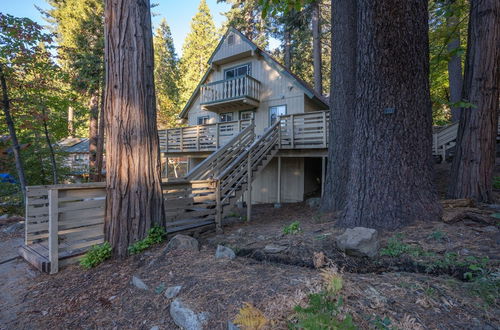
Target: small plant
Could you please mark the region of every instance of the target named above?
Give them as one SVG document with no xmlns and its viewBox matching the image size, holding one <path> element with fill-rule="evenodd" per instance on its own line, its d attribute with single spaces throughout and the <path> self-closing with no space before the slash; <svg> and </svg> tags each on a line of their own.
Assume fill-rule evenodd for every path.
<svg viewBox="0 0 500 330">
<path fill-rule="evenodd" d="M 163 241 L 166 234 L 165 230 L 161 227 L 156 226 L 149 229 L 147 237 L 142 240 L 135 242 L 133 245 L 129 246 L 128 250 L 130 254 L 136 254 L 141 252 L 151 247 L 152 245 L 160 243 Z"/>
<path fill-rule="evenodd" d="M 321 274 L 324 285 L 324 290 L 318 293 L 310 294 L 309 299 L 308 306 L 305 307 L 297 306 L 295 308 L 297 323 L 289 325 L 297 329 L 356 329 L 350 314 L 343 315 L 341 311 L 343 300 L 342 296 L 339 294 L 343 286 L 342 276 L 335 271 L 329 270 L 323 270 Z"/>
<path fill-rule="evenodd" d="M 500 176 L 495 176 L 493 179 L 493 188 L 496 189 L 500 189 Z"/>
<path fill-rule="evenodd" d="M 398 257 L 404 254 L 410 255 L 414 257 L 429 256 L 434 256 L 435 253 L 428 251 L 423 250 L 420 246 L 413 246 L 402 242 L 403 234 L 398 234 L 393 237 L 389 238 L 386 247 L 380 250 L 380 254 L 393 257 Z"/>
<path fill-rule="evenodd" d="M 244 307 L 240 309 L 234 321 L 234 323 L 244 329 L 253 329 L 258 330 L 263 329 L 270 322 L 259 309 L 255 308 L 252 304 L 245 302 Z"/>
<path fill-rule="evenodd" d="M 299 221 L 295 221 L 290 224 L 284 227 L 283 229 L 283 233 L 286 235 L 293 235 L 299 233 L 301 230 Z"/>
<path fill-rule="evenodd" d="M 83 268 L 88 269 L 92 268 L 98 265 L 107 259 L 111 257 L 112 253 L 112 248 L 109 242 L 105 242 L 105 243 L 98 245 L 93 246 L 82 258 L 80 261 L 80 264 Z"/>
<path fill-rule="evenodd" d="M 397 329 L 397 328 L 391 326 L 392 323 L 390 319 L 386 316 L 383 318 L 382 318 L 378 315 L 377 314 L 375 318 L 373 321 L 373 325 L 374 325 L 376 329 L 384 330 L 388 330 Z"/>
<path fill-rule="evenodd" d="M 430 239 L 432 239 L 436 241 L 439 241 L 445 238 L 445 234 L 442 232 L 438 230 L 433 232 L 427 237 Z"/>
</svg>

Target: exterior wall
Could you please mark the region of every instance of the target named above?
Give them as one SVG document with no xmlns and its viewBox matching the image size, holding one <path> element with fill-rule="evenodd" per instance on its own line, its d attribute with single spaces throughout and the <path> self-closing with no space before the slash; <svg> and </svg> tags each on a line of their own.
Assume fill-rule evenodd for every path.
<svg viewBox="0 0 500 330">
<path fill-rule="evenodd" d="M 212 61 L 216 62 L 222 59 L 231 57 L 238 54 L 251 51 L 252 47 L 246 42 L 242 39 L 239 34 L 230 32 L 228 36 L 220 46 L 218 50 L 214 55 Z M 229 45 L 228 40 L 231 35 L 233 36 L 234 40 L 233 44 Z"/>
</svg>

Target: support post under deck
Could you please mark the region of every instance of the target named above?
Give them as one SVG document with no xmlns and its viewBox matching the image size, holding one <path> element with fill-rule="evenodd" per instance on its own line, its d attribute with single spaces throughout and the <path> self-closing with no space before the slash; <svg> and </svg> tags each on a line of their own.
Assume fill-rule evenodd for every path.
<svg viewBox="0 0 500 330">
<path fill-rule="evenodd" d="M 251 152 L 248 153 L 247 168 L 247 221 L 251 221 L 251 214 L 252 202 L 251 198 L 252 190 L 252 171 L 251 156 Z"/>
<path fill-rule="evenodd" d="M 273 206 L 276 208 L 280 208 L 281 206 L 281 158 L 279 155 L 277 158 L 278 163 L 277 168 L 278 166 L 277 172 L 278 170 L 277 177 L 277 203 Z"/>
</svg>

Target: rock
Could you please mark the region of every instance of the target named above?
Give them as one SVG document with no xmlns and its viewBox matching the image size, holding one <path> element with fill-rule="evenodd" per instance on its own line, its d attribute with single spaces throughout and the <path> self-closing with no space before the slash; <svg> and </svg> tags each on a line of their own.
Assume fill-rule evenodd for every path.
<svg viewBox="0 0 500 330">
<path fill-rule="evenodd" d="M 257 240 L 262 241 L 266 240 L 266 237 L 263 235 L 259 235 L 258 237 L 257 235 Z"/>
<path fill-rule="evenodd" d="M 346 229 L 345 232 L 337 237 L 336 242 L 338 249 L 350 255 L 357 256 L 363 256 L 374 257 L 377 255 L 379 247 L 378 232 L 374 229 L 362 227 L 356 227 L 351 229 Z"/>
<path fill-rule="evenodd" d="M 13 233 L 22 230 L 24 227 L 24 223 L 17 222 L 13 224 L 8 226 L 2 230 L 5 233 Z"/>
<path fill-rule="evenodd" d="M 216 250 L 215 257 L 217 259 L 235 259 L 236 257 L 235 252 L 231 249 L 227 247 L 220 245 L 218 245 Z"/>
<path fill-rule="evenodd" d="M 170 299 L 173 298 L 178 295 L 178 294 L 182 288 L 182 286 L 171 286 L 173 287 L 168 287 L 164 293 L 165 297 Z"/>
<path fill-rule="evenodd" d="M 321 198 L 317 197 L 313 198 L 310 198 L 306 200 L 306 205 L 307 205 L 311 208 L 319 208 L 321 202 Z"/>
<path fill-rule="evenodd" d="M 135 276 L 133 276 L 132 279 L 132 283 L 135 287 L 139 289 L 146 290 L 148 289 L 148 286 L 139 278 Z"/>
<path fill-rule="evenodd" d="M 3 220 L 9 218 L 9 215 L 8 214 L 4 214 L 0 216 L 0 220 Z"/>
<path fill-rule="evenodd" d="M 268 244 L 270 245 L 266 245 L 264 249 L 264 252 L 269 253 L 278 253 L 283 251 L 287 249 L 287 247 L 286 246 L 282 246 L 273 244 Z"/>
<path fill-rule="evenodd" d="M 199 251 L 199 245 L 198 241 L 194 238 L 190 236 L 179 234 L 175 236 L 168 242 L 168 243 L 165 249 L 165 253 L 174 250 L 182 250 L 195 251 Z"/>
<path fill-rule="evenodd" d="M 154 326 L 149 329 L 151 330 L 159 330 L 159 326 Z"/>
<path fill-rule="evenodd" d="M 207 318 L 205 313 L 196 313 L 193 311 L 185 304 L 179 299 L 175 299 L 170 305 L 170 314 L 175 324 L 185 330 L 199 330 L 203 329 L 203 324 Z"/>
<path fill-rule="evenodd" d="M 228 320 L 227 323 L 227 330 L 240 330 L 240 328 L 232 322 Z"/>
</svg>

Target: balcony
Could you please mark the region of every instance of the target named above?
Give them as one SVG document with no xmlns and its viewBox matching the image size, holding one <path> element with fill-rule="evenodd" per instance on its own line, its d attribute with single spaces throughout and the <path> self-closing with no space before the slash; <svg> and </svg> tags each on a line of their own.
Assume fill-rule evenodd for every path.
<svg viewBox="0 0 500 330">
<path fill-rule="evenodd" d="M 237 77 L 205 84 L 201 86 L 201 95 L 200 104 L 202 109 L 215 112 L 236 111 L 246 110 L 258 107 L 260 102 L 260 82 L 249 75 L 245 75 Z"/>
</svg>

